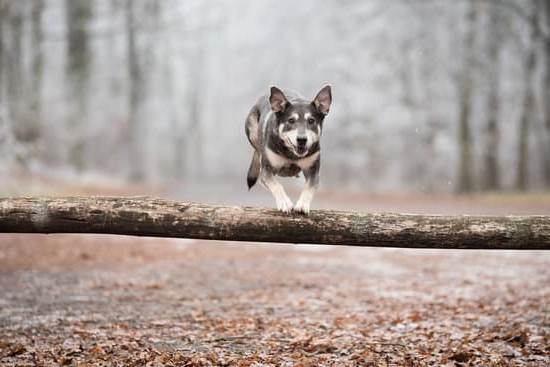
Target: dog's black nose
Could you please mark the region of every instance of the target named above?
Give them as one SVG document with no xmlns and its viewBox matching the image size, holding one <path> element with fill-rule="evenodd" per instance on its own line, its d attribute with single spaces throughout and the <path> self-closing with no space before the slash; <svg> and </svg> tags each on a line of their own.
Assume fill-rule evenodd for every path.
<svg viewBox="0 0 550 367">
<path fill-rule="evenodd" d="M 297 141 L 298 146 L 305 146 L 307 142 L 307 137 L 299 137 L 298 136 Z"/>
</svg>

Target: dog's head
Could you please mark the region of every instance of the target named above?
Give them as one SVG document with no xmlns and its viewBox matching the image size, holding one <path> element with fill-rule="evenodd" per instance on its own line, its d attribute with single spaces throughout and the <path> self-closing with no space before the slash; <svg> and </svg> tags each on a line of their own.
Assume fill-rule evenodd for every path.
<svg viewBox="0 0 550 367">
<path fill-rule="evenodd" d="M 286 147 L 298 157 L 305 157 L 313 145 L 319 141 L 321 135 L 323 120 L 329 111 L 332 100 L 331 87 L 327 85 L 323 87 L 312 101 L 305 101 L 299 100 L 290 102 L 282 91 L 276 87 L 271 87 L 270 95 L 269 99 L 271 107 L 277 118 L 277 134 L 283 141 Z"/>
</svg>

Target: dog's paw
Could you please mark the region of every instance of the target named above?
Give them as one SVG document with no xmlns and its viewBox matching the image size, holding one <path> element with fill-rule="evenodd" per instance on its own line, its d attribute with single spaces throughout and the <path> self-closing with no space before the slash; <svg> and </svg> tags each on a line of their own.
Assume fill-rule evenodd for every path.
<svg viewBox="0 0 550 367">
<path fill-rule="evenodd" d="M 286 197 L 284 198 L 283 198 L 277 202 L 277 206 L 278 210 L 284 213 L 289 213 L 292 211 L 293 205 L 292 201 L 287 197 Z"/>
<path fill-rule="evenodd" d="M 310 211 L 310 203 L 299 200 L 294 207 L 293 210 L 294 211 L 298 213 L 302 213 L 308 215 Z"/>
</svg>

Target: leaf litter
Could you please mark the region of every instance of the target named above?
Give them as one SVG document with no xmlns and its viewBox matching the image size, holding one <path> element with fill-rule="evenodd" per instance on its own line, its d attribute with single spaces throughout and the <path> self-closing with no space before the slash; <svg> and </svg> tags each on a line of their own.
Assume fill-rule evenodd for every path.
<svg viewBox="0 0 550 367">
<path fill-rule="evenodd" d="M 550 366 L 550 259 L 546 253 L 512 252 L 396 250 L 335 247 L 318 251 L 290 245 L 244 245 L 199 241 L 182 243 L 172 240 L 101 236 L 0 236 L 0 366 L 413 366 Z"/>
</svg>

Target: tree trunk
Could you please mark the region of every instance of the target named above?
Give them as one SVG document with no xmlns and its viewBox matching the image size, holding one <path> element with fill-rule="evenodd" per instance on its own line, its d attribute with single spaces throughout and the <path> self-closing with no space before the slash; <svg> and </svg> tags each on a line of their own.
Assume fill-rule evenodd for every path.
<svg viewBox="0 0 550 367">
<path fill-rule="evenodd" d="M 43 44 L 42 17 L 45 5 L 43 0 L 35 0 L 32 2 L 31 15 L 31 79 L 29 85 L 30 106 L 28 114 L 28 122 L 30 126 L 32 134 L 28 139 L 30 154 L 28 158 L 34 160 L 39 157 L 39 144 L 40 146 L 43 131 L 42 120 L 42 99 L 43 69 L 43 63 L 44 59 L 43 52 Z"/>
<path fill-rule="evenodd" d="M 545 144 L 543 163 L 544 164 L 545 186 L 550 189 L 550 101 L 550 26 L 550 2 L 547 0 L 540 0 L 540 1 L 544 11 L 540 14 L 544 17 L 544 21 L 546 25 L 546 32 L 544 40 L 544 52 L 545 56 L 544 61 L 544 69 L 545 71 L 543 85 L 544 114 Z"/>
<path fill-rule="evenodd" d="M 469 4 L 469 8 L 467 16 L 468 27 L 464 47 L 464 60 L 459 82 L 459 116 L 458 120 L 459 124 L 458 135 L 459 156 L 458 179 L 457 189 L 459 193 L 467 193 L 473 191 L 473 175 L 472 144 L 470 120 L 472 100 L 473 78 L 473 64 L 475 36 L 475 30 L 477 19 L 477 12 L 476 5 L 472 0 Z"/>
<path fill-rule="evenodd" d="M 141 128 L 139 111 L 143 100 L 143 74 L 140 63 L 140 57 L 136 40 L 136 19 L 135 15 L 136 9 L 136 2 L 132 0 L 127 0 L 125 12 L 126 16 L 127 50 L 127 57 L 129 77 L 128 84 L 129 91 L 128 98 L 128 117 L 129 141 L 130 147 L 129 151 L 130 155 L 129 159 L 130 175 L 130 179 L 137 182 L 144 180 L 142 149 L 143 151 L 142 133 Z"/>
<path fill-rule="evenodd" d="M 174 161 L 172 174 L 174 179 L 179 180 L 185 180 L 188 170 L 187 168 L 188 149 L 189 151 L 187 135 L 185 132 L 185 128 L 181 125 L 181 121 L 175 119 L 172 123 L 174 134 L 173 145 L 174 143 Z"/>
<path fill-rule="evenodd" d="M 489 16 L 488 45 L 487 82 L 489 90 L 487 110 L 486 141 L 483 154 L 484 167 L 482 184 L 484 190 L 495 190 L 499 189 L 500 183 L 500 175 L 498 163 L 498 159 L 500 143 L 500 135 L 498 122 L 500 107 L 499 101 L 500 81 L 500 69 L 501 65 L 500 58 L 500 48 L 501 40 L 499 26 L 500 19 L 498 15 L 499 8 L 493 4 L 489 4 Z"/>
<path fill-rule="evenodd" d="M 5 59 L 7 50 L 5 37 L 6 33 L 7 24 L 8 9 L 8 5 L 6 0 L 0 0 L 0 119 L 2 119 L 5 113 L 6 101 L 7 95 L 5 95 L 5 87 L 6 83 L 4 82 L 5 74 L 5 67 L 7 63 Z M 0 121 L 0 124 L 6 121 Z"/>
<path fill-rule="evenodd" d="M 192 70 L 190 70 L 191 76 L 189 92 L 190 94 L 188 103 L 189 109 L 189 120 L 187 124 L 186 133 L 190 138 L 186 141 L 192 144 L 190 148 L 192 148 L 192 154 L 188 154 L 192 157 L 193 168 L 195 177 L 201 177 L 204 168 L 203 159 L 203 145 L 207 143 L 203 141 L 202 124 L 202 105 L 204 77 L 204 72 L 205 62 L 204 58 L 205 52 L 202 43 L 206 42 L 204 36 L 200 36 L 197 47 L 193 56 Z M 190 163 L 189 157 L 183 158 Z M 187 153 L 191 153 L 189 148 Z"/>
<path fill-rule="evenodd" d="M 89 81 L 89 70 L 91 57 L 90 42 L 88 33 L 88 29 L 92 14 L 92 7 L 93 3 L 87 0 L 65 0 L 66 12 L 66 18 L 68 30 L 67 51 L 67 71 L 69 79 L 69 90 L 71 97 L 70 99 L 76 102 L 72 104 L 68 124 L 68 129 L 72 132 L 73 138 L 73 143 L 69 150 L 70 157 L 69 158 L 73 165 L 78 170 L 84 170 L 86 162 L 86 137 L 83 131 L 86 131 Z"/>
<path fill-rule="evenodd" d="M 550 216 L 479 217 L 475 216 L 445 216 L 398 214 L 364 214 L 352 212 L 314 210 L 307 216 L 299 214 L 286 214 L 270 209 L 230 206 L 219 206 L 144 198 L 10 198 L 0 199 L 0 233 L 95 233 L 142 236 L 189 238 L 231 241 L 271 242 L 384 247 L 455 249 L 550 249 Z"/>
<path fill-rule="evenodd" d="M 7 16 L 8 20 L 7 24 L 8 34 L 7 33 L 6 62 L 7 104 L 8 112 L 12 121 L 16 121 L 13 127 L 17 139 L 22 138 L 21 130 L 16 131 L 14 127 L 21 127 L 23 123 L 18 124 L 22 119 L 22 106 L 25 104 L 22 102 L 23 90 L 23 40 L 23 7 L 21 2 L 7 2 Z"/>
<path fill-rule="evenodd" d="M 13 141 L 13 137 L 8 107 L 8 103 L 9 97 L 7 88 L 8 84 L 7 82 L 8 74 L 9 56 L 8 52 L 9 44 L 7 35 L 9 27 L 8 18 L 9 20 L 9 4 L 7 0 L 0 0 L 0 174 L 6 174 L 10 169 L 13 162 L 14 149 L 12 145 Z"/>
<path fill-rule="evenodd" d="M 39 125 L 41 118 L 41 102 L 42 100 L 41 95 L 43 75 L 43 59 L 44 61 L 42 45 L 43 41 L 42 22 L 42 16 L 44 9 L 44 0 L 34 0 L 32 4 L 32 27 L 31 31 L 32 55 L 32 98 L 31 105 L 32 117 L 36 124 Z"/>
<path fill-rule="evenodd" d="M 538 36 L 537 33 L 537 10 L 534 5 L 530 20 L 530 33 L 528 49 L 525 58 L 524 95 L 518 133 L 517 169 L 516 174 L 516 189 L 522 191 L 527 189 L 528 185 L 529 144 L 529 140 L 530 128 L 536 114 L 535 107 L 535 93 L 534 93 L 536 66 L 536 45 Z"/>
</svg>

